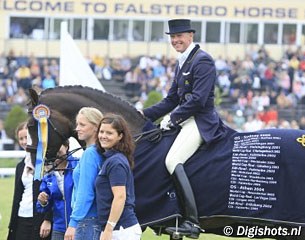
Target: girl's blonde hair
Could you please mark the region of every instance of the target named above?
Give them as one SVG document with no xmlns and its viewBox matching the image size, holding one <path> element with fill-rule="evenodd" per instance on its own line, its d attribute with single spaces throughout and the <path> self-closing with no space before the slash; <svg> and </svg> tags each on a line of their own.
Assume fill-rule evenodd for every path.
<svg viewBox="0 0 305 240">
<path fill-rule="evenodd" d="M 77 115 L 78 116 L 80 114 L 84 116 L 89 122 L 97 127 L 99 126 L 100 122 L 103 117 L 103 115 L 97 108 L 91 107 L 84 107 L 80 109 Z"/>
</svg>

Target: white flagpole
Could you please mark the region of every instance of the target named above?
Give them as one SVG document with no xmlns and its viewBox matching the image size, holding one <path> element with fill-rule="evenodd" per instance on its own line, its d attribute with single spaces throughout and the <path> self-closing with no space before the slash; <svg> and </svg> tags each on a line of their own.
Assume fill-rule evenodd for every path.
<svg viewBox="0 0 305 240">
<path fill-rule="evenodd" d="M 60 50 L 60 73 L 59 84 L 60 86 L 73 85 L 78 85 L 85 86 L 97 89 L 105 92 L 104 88 L 93 72 L 88 63 L 84 58 L 81 53 L 71 36 L 68 32 L 67 27 L 67 22 L 61 22 Z"/>
</svg>

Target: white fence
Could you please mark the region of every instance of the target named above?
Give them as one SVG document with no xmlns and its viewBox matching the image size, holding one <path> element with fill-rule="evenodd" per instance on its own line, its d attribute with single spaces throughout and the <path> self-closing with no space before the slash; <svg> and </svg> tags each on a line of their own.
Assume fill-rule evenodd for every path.
<svg viewBox="0 0 305 240">
<path fill-rule="evenodd" d="M 25 151 L 11 150 L 0 150 L 0 162 L 2 158 L 19 158 L 21 159 L 25 157 L 26 153 Z M 0 178 L 3 177 L 10 176 L 15 174 L 15 168 L 0 168 Z M 76 140 L 72 137 L 69 139 L 70 143 L 70 151 L 74 149 L 79 148 L 80 146 Z M 72 155 L 75 157 L 80 158 L 83 152 L 83 150 L 79 150 Z"/>
<path fill-rule="evenodd" d="M 0 151 L 0 159 L 3 158 L 23 158 L 26 154 L 24 150 L 19 150 L 21 151 L 15 150 L 3 150 L 5 151 Z"/>
</svg>

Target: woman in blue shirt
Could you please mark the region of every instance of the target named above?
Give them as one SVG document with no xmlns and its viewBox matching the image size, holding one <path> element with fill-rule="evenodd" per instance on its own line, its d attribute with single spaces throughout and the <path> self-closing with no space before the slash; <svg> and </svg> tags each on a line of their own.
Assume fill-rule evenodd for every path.
<svg viewBox="0 0 305 240">
<path fill-rule="evenodd" d="M 134 182 L 133 175 L 131 170 L 134 164 L 133 158 L 133 154 L 135 146 L 130 131 L 126 122 L 121 116 L 112 114 L 107 114 L 102 120 L 99 127 L 98 138 L 98 147 L 105 151 L 103 154 L 105 161 L 96 179 L 96 194 L 98 217 L 102 227 L 102 231 L 100 236 L 100 240 L 140 240 L 142 232 L 134 211 L 135 203 Z"/>
<path fill-rule="evenodd" d="M 98 109 L 90 107 L 83 107 L 79 112 L 76 118 L 76 130 L 78 135 L 78 139 L 84 141 L 86 144 L 86 149 L 83 153 L 78 165 L 76 167 L 73 172 L 73 176 L 74 186 L 72 196 L 72 213 L 70 219 L 69 226 L 65 234 L 65 240 L 69 240 L 98 239 L 98 231 L 97 210 L 95 196 L 95 179 L 101 167 L 103 160 L 102 156 L 98 152 L 95 144 L 97 139 L 98 126 L 103 116 L 101 112 Z"/>
</svg>

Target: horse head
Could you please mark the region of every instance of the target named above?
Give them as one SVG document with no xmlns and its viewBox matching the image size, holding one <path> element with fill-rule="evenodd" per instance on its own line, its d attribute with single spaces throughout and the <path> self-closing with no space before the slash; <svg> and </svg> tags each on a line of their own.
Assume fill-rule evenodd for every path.
<svg viewBox="0 0 305 240">
<path fill-rule="evenodd" d="M 50 114 L 47 120 L 48 129 L 47 134 L 47 145 L 45 157 L 45 164 L 50 164 L 50 162 L 54 162 L 57 156 L 57 153 L 62 144 L 70 137 L 74 135 L 73 132 L 74 128 L 73 121 L 72 121 L 55 109 L 50 109 Z M 28 123 L 28 138 L 27 151 L 31 153 L 31 160 L 34 166 L 35 165 L 36 159 L 37 148 L 39 140 L 38 127 L 39 124 L 37 120 L 33 115 L 34 108 L 42 104 L 48 108 L 48 102 L 43 101 L 35 90 L 30 89 L 30 101 L 28 105 L 28 112 L 29 116 Z"/>
<path fill-rule="evenodd" d="M 79 141 L 75 130 L 75 119 L 78 112 L 82 107 L 94 107 L 100 110 L 104 114 L 108 112 L 116 113 L 122 115 L 128 123 L 131 129 L 133 134 L 137 134 L 141 132 L 146 120 L 133 106 L 119 98 L 108 93 L 105 93 L 91 88 L 78 86 L 67 86 L 65 87 L 57 87 L 53 89 L 48 89 L 43 91 L 39 94 L 34 90 L 30 88 L 30 101 L 28 105 L 28 111 L 29 115 L 28 126 L 30 141 L 28 145 L 28 151 L 32 152 L 31 156 L 32 162 L 35 164 L 37 145 L 39 141 L 38 132 L 38 121 L 33 116 L 33 112 L 37 106 L 42 105 L 49 110 L 48 125 L 48 140 L 46 154 L 47 162 L 54 161 L 57 153 L 62 143 L 70 137 L 74 137 L 83 146 L 83 142 Z"/>
</svg>

